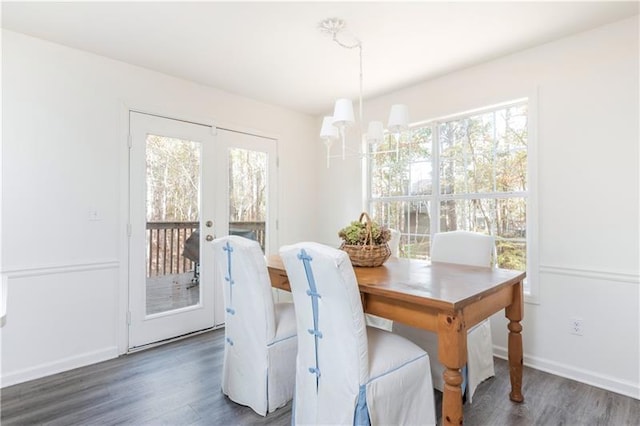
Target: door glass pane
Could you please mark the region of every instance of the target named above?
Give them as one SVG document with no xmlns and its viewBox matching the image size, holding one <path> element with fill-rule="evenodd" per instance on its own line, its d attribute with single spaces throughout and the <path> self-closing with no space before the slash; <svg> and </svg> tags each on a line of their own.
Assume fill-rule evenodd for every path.
<svg viewBox="0 0 640 426">
<path fill-rule="evenodd" d="M 238 235 L 258 241 L 265 252 L 267 199 L 267 175 L 268 157 L 267 153 L 263 152 L 237 148 L 230 148 L 229 155 L 229 235 Z"/>
<path fill-rule="evenodd" d="M 198 304 L 200 300 L 199 271 L 200 250 L 199 245 L 199 206 L 201 155 L 200 143 L 155 135 L 148 135 L 146 141 L 146 261 L 146 315 L 155 314 Z"/>
</svg>

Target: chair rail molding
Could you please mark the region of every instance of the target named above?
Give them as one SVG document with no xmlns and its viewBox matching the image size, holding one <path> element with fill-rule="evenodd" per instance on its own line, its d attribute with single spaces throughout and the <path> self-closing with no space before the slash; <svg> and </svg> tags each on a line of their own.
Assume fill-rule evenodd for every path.
<svg viewBox="0 0 640 426">
<path fill-rule="evenodd" d="M 591 269 L 579 267 L 567 267 L 545 264 L 541 264 L 538 271 L 542 274 L 548 274 L 563 275 L 600 280 L 634 283 L 636 284 L 640 283 L 640 272 L 624 272 L 604 270 Z"/>
<path fill-rule="evenodd" d="M 97 270 L 117 269 L 120 265 L 120 261 L 116 259 L 100 259 L 74 263 L 67 263 L 40 265 L 24 266 L 21 267 L 7 268 L 1 271 L 2 275 L 10 279 L 41 276 Z"/>
</svg>

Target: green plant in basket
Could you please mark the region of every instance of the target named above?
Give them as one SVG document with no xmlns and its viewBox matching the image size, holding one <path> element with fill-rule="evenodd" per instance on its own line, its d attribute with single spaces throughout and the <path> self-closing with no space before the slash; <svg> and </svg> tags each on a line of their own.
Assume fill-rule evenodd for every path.
<svg viewBox="0 0 640 426">
<path fill-rule="evenodd" d="M 372 267 L 381 266 L 389 257 L 391 253 L 387 243 L 390 239 L 391 233 L 388 228 L 383 227 L 371 220 L 367 213 L 363 212 L 358 221 L 354 221 L 344 228 L 339 231 L 338 235 L 344 241 L 340 248 L 348 253 L 350 259 L 353 266 Z"/>
<path fill-rule="evenodd" d="M 382 227 L 374 221 L 369 222 L 372 241 L 369 241 L 368 229 L 367 224 L 361 221 L 352 221 L 350 224 L 339 231 L 338 236 L 348 245 L 363 245 L 368 244 L 379 245 L 387 243 L 390 240 L 391 234 L 388 228 Z"/>
</svg>

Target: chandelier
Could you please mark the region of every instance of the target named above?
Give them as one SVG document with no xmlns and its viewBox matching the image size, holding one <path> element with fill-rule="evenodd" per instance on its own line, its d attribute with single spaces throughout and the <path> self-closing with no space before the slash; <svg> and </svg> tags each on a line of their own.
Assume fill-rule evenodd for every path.
<svg viewBox="0 0 640 426">
<path fill-rule="evenodd" d="M 328 18 L 317 24 L 320 32 L 330 35 L 333 41 L 341 47 L 347 49 L 357 49 L 359 56 L 359 91 L 358 104 L 359 133 L 362 139 L 369 144 L 376 144 L 382 142 L 384 138 L 384 124 L 380 121 L 371 121 L 368 125 L 366 135 L 363 131 L 363 76 L 362 43 L 357 37 L 350 35 L 353 40 L 351 44 L 345 42 L 345 36 L 346 24 L 344 20 L 337 18 Z M 336 100 L 332 116 L 324 116 L 320 136 L 327 149 L 327 167 L 330 167 L 330 151 L 334 141 L 340 138 L 342 145 L 342 159 L 346 159 L 346 140 L 345 133 L 347 128 L 355 124 L 353 104 L 352 99 L 342 98 Z M 387 127 L 388 132 L 395 135 L 396 144 L 399 144 L 399 137 L 401 132 L 407 130 L 409 126 L 408 106 L 400 104 L 396 104 L 391 106 Z"/>
</svg>

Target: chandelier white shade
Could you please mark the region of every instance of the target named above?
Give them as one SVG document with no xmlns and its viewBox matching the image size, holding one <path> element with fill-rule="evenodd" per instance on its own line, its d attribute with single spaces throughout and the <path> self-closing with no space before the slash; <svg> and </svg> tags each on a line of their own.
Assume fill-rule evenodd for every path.
<svg viewBox="0 0 640 426">
<path fill-rule="evenodd" d="M 334 109 L 333 118 L 333 125 L 338 128 L 346 127 L 351 125 L 355 123 L 353 104 L 351 100 L 345 98 L 336 100 Z"/>
<path fill-rule="evenodd" d="M 338 130 L 333 124 L 334 120 L 333 116 L 325 116 L 323 119 L 320 136 L 324 141 L 335 139 L 338 137 Z"/>
<path fill-rule="evenodd" d="M 389 116 L 388 124 L 387 127 L 391 133 L 398 133 L 408 129 L 409 125 L 409 115 L 408 106 L 401 104 L 395 104 L 397 105 L 392 105 Z"/>
<path fill-rule="evenodd" d="M 372 144 L 377 144 L 382 142 L 384 138 L 384 126 L 382 122 L 378 121 L 371 121 L 368 126 L 366 137 L 368 142 Z"/>
</svg>

